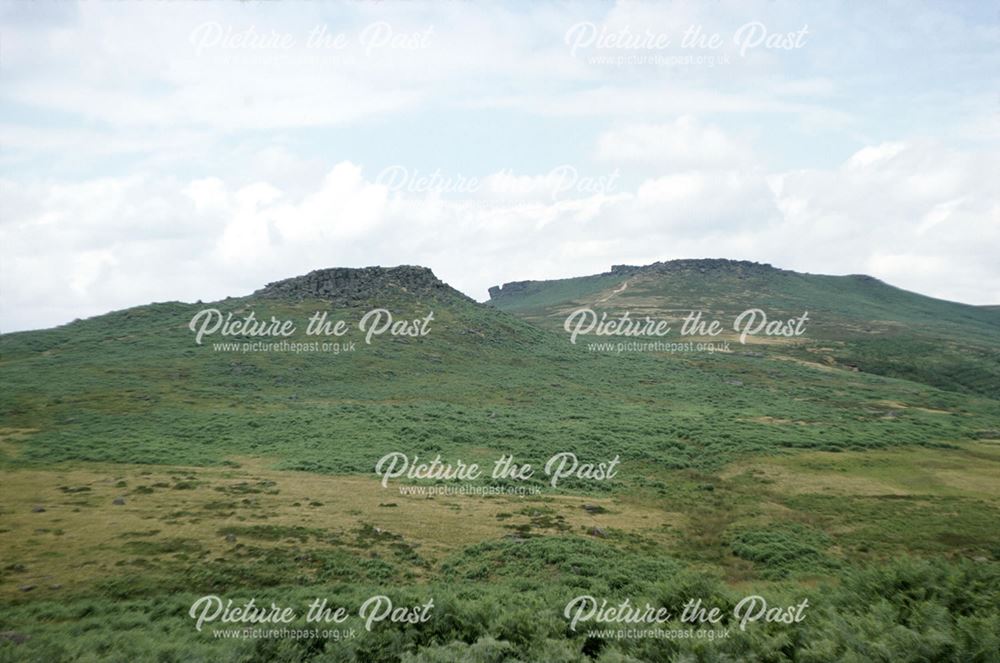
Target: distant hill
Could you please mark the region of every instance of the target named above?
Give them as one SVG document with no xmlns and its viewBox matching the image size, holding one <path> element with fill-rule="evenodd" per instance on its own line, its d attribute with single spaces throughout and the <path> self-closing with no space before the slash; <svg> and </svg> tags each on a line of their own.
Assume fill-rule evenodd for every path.
<svg viewBox="0 0 1000 663">
<path fill-rule="evenodd" d="M 422 455 L 489 456 L 498 447 L 542 461 L 548 452 L 616 449 L 626 458 L 671 467 L 718 466 L 743 454 L 785 447 L 838 449 L 907 444 L 938 444 L 983 436 L 1000 427 L 996 401 L 962 397 L 922 385 L 837 369 L 851 357 L 869 371 L 862 344 L 853 337 L 834 343 L 850 325 L 894 349 L 894 338 L 915 346 L 914 335 L 898 319 L 904 314 L 928 326 L 937 310 L 948 314 L 943 329 L 975 329 L 966 337 L 989 339 L 991 313 L 901 292 L 870 279 L 807 276 L 746 263 L 618 268 L 613 274 L 505 289 L 494 302 L 517 315 L 472 301 L 421 267 L 322 270 L 269 285 L 248 296 L 207 303 L 168 302 L 122 310 L 55 328 L 0 336 L 0 367 L 5 387 L 0 394 L 0 413 L 7 428 L 25 437 L 7 463 L 74 460 L 201 465 L 244 454 L 272 456 L 282 467 L 323 472 L 371 472 L 373 460 L 402 446 Z M 790 311 L 808 308 L 825 337 L 793 352 L 803 356 L 834 354 L 833 367 L 758 353 L 652 355 L 590 352 L 546 327 L 578 302 L 597 302 L 627 283 L 628 287 L 601 304 L 656 312 L 693 306 L 732 310 L 748 303 Z M 242 345 L 273 338 L 206 336 L 200 346 L 188 325 L 206 307 L 239 317 L 295 319 L 294 343 L 316 342 L 305 334 L 306 320 L 319 310 L 347 322 L 351 329 L 336 341 L 355 346 L 342 352 L 242 350 Z M 381 335 L 367 343 L 356 325 L 367 310 L 387 308 L 396 323 L 433 317 L 425 337 Z M 798 422 L 797 426 L 774 426 L 776 420 Z M 982 416 L 948 417 L 960 410 Z M 972 384 L 979 373 L 962 374 Z"/>
<path fill-rule="evenodd" d="M 678 320 L 692 310 L 704 311 L 707 316 L 732 318 L 747 308 L 760 308 L 777 319 L 809 312 L 808 330 L 801 342 L 759 345 L 755 350 L 787 355 L 831 365 L 926 383 L 944 389 L 1000 398 L 1000 353 L 995 352 L 1000 338 L 1000 307 L 979 307 L 945 301 L 902 290 L 865 275 L 833 276 L 800 273 L 754 262 L 711 259 L 664 261 L 645 266 L 617 265 L 602 274 L 547 281 L 519 281 L 490 289 L 490 304 L 540 326 L 560 330 L 568 313 L 584 306 L 616 316 L 628 310 L 634 316 Z"/>
</svg>

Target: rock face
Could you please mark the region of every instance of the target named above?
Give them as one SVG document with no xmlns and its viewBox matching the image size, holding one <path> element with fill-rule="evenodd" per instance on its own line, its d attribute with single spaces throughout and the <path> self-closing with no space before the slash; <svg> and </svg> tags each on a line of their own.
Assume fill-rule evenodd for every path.
<svg viewBox="0 0 1000 663">
<path fill-rule="evenodd" d="M 683 259 L 653 263 L 636 270 L 646 273 L 681 273 L 688 272 L 707 273 L 717 271 L 735 275 L 741 278 L 751 276 L 786 271 L 778 269 L 767 263 L 762 263 L 724 259 Z"/>
<path fill-rule="evenodd" d="M 473 301 L 437 278 L 430 269 L 418 266 L 402 266 L 387 268 L 377 266 L 361 268 L 332 268 L 313 271 L 305 275 L 270 283 L 264 288 L 255 292 L 255 296 L 298 300 L 318 298 L 342 304 L 368 300 L 377 300 L 380 296 L 404 294 L 430 298 L 457 297 Z"/>
<path fill-rule="evenodd" d="M 536 281 L 517 281 L 503 284 L 502 286 L 494 286 L 487 289 L 491 299 L 495 299 L 499 297 L 519 294 L 528 290 L 533 283 L 539 283 Z"/>
</svg>

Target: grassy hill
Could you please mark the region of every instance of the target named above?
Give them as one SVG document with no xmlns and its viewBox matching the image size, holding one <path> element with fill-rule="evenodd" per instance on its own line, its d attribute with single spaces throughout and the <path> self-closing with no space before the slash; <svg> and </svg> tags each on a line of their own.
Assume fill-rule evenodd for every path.
<svg viewBox="0 0 1000 663">
<path fill-rule="evenodd" d="M 758 343 L 754 350 L 920 382 L 944 389 L 1000 398 L 1000 355 L 995 350 L 1000 331 L 1000 312 L 994 307 L 977 307 L 939 300 L 902 290 L 865 275 L 831 276 L 798 273 L 751 262 L 722 260 L 677 260 L 640 267 L 619 265 L 604 274 L 549 281 L 517 282 L 491 289 L 491 304 L 541 326 L 560 330 L 567 314 L 583 306 L 615 316 L 629 310 L 633 315 L 678 321 L 690 311 L 704 311 L 706 316 L 731 321 L 741 312 L 751 308 L 763 309 L 772 318 L 789 318 L 808 311 L 807 333 L 793 343 Z"/>
<path fill-rule="evenodd" d="M 903 293 L 866 279 L 815 277 L 747 266 L 742 288 L 695 292 L 708 281 L 698 269 L 672 275 L 636 269 L 499 294 L 494 307 L 477 304 L 419 267 L 323 270 L 270 285 L 249 296 L 208 303 L 163 303 L 128 309 L 52 329 L 0 336 L 0 468 L 5 495 L 0 514 L 1 660 L 605 660 L 743 659 L 820 661 L 865 656 L 871 646 L 887 652 L 923 651 L 924 660 L 994 660 L 1000 579 L 1000 402 L 953 383 L 948 387 L 843 367 L 853 336 L 835 345 L 845 330 L 886 329 L 952 312 L 943 324 L 972 327 L 962 344 L 996 337 L 993 314 Z M 753 353 L 604 353 L 568 343 L 553 321 L 581 301 L 659 312 L 670 293 L 685 292 L 685 303 L 727 312 L 767 290 L 763 308 L 816 311 L 815 338 L 800 348 L 754 346 Z M 289 604 L 324 595 L 346 606 L 383 593 L 399 604 L 436 600 L 435 619 L 420 625 L 384 625 L 357 638 L 224 640 L 196 630 L 186 612 L 196 598 L 211 593 Z M 775 603 L 808 597 L 815 607 L 805 624 L 760 624 L 719 641 L 618 639 L 569 631 L 561 609 L 580 593 L 675 607 L 696 596 L 730 609 L 744 595 L 759 592 Z M 562 451 L 596 463 L 620 456 L 620 472 L 611 482 L 568 478 L 553 488 L 541 473 L 525 481 L 480 479 L 471 484 L 533 489 L 526 494 L 440 495 L 406 493 L 400 488 L 444 484 L 413 480 L 381 485 L 373 470 L 380 457 L 393 452 L 489 465 L 503 454 L 539 467 Z M 297 321 L 289 343 L 310 344 L 305 321 L 319 310 L 348 323 L 337 352 L 306 348 L 262 351 L 254 335 L 194 337 L 191 320 L 206 307 L 243 317 Z M 432 319 L 424 336 L 365 336 L 356 323 L 371 309 L 387 309 L 395 322 Z M 817 356 L 819 343 L 831 347 L 832 364 Z"/>
</svg>

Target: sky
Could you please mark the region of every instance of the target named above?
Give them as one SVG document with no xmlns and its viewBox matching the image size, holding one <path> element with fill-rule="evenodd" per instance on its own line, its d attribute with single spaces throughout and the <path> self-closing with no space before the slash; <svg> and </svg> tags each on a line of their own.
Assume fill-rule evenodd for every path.
<svg viewBox="0 0 1000 663">
<path fill-rule="evenodd" d="M 1000 304 L 1000 5 L 995 2 L 837 2 L 686 0 L 653 3 L 321 2 L 37 2 L 0 0 L 0 332 L 48 327 L 152 301 L 211 301 L 250 293 L 267 283 L 324 267 L 417 264 L 479 301 L 491 286 L 514 280 L 560 278 L 604 272 L 613 264 L 707 257 L 753 260 L 810 273 L 868 274 L 908 290 L 970 304 Z"/>
</svg>

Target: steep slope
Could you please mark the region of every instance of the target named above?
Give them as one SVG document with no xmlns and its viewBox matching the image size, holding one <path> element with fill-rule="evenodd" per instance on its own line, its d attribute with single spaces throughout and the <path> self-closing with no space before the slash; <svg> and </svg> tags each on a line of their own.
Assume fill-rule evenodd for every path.
<svg viewBox="0 0 1000 663">
<path fill-rule="evenodd" d="M 708 259 L 671 261 L 643 266 L 615 265 L 609 273 L 562 280 L 510 283 L 490 290 L 490 304 L 543 327 L 560 330 L 569 313 L 584 306 L 614 317 L 628 311 L 632 316 L 679 321 L 691 311 L 703 311 L 706 317 L 733 321 L 740 312 L 754 307 L 764 310 L 770 318 L 785 319 L 808 312 L 809 320 L 805 336 L 786 343 L 757 343 L 753 350 L 926 383 L 940 388 L 995 397 L 1000 396 L 1000 353 L 995 352 L 1000 335 L 1000 314 L 996 310 L 943 301 L 899 289 L 866 275 L 832 276 L 799 273 L 753 262 Z"/>
<path fill-rule="evenodd" d="M 125 310 L 45 331 L 2 336 L 4 390 L 0 403 L 5 426 L 31 431 L 16 455 L 17 462 L 75 459 L 147 463 L 210 464 L 247 452 L 274 457 L 285 467 L 330 472 L 370 472 L 375 459 L 406 444 L 422 454 L 503 448 L 539 459 L 548 452 L 614 448 L 626 456 L 676 467 L 717 465 L 747 452 L 785 447 L 844 448 L 913 443 L 930 444 L 973 438 L 996 426 L 973 418 L 946 416 L 960 407 L 994 415 L 996 403 L 960 400 L 936 390 L 845 371 L 821 371 L 809 365 L 761 358 L 753 353 L 675 355 L 669 358 L 593 353 L 504 312 L 471 301 L 420 267 L 326 270 L 272 284 L 249 296 L 208 304 L 163 303 Z M 197 314 L 215 308 L 220 315 L 296 321 L 295 333 L 287 338 L 206 335 L 198 345 L 195 331 L 206 321 Z M 369 338 L 357 325 L 372 309 L 384 309 L 412 331 L 432 312 L 425 336 L 381 334 Z M 318 311 L 345 322 L 346 334 L 324 340 L 340 344 L 340 352 L 316 350 L 317 336 L 306 336 L 306 321 Z M 636 284 L 620 294 L 633 302 L 659 283 L 655 278 L 643 285 Z M 265 352 L 259 345 L 284 341 L 300 346 Z M 773 426 L 771 419 L 803 422 L 805 429 Z"/>
</svg>

